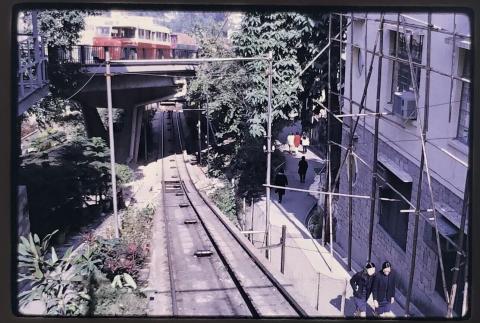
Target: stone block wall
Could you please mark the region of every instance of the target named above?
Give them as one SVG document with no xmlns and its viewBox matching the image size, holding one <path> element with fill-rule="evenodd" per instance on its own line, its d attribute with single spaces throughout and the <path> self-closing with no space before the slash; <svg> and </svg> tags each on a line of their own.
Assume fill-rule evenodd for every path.
<svg viewBox="0 0 480 323">
<path fill-rule="evenodd" d="M 419 309 L 427 315 L 444 315 L 446 307 L 445 303 L 435 290 L 438 261 L 436 250 L 425 243 L 423 237 L 424 227 L 427 223 L 421 216 L 419 221 L 417 247 L 416 266 L 413 285 L 412 300 Z M 385 259 L 391 262 L 397 274 L 397 288 L 405 294 L 407 290 L 413 245 L 413 237 L 415 214 L 409 214 L 406 251 L 400 247 L 380 225 L 378 213 L 379 205 L 377 200 L 375 212 L 372 252 L 372 259 L 378 270 Z M 370 219 L 370 199 L 353 198 L 352 256 L 355 261 L 362 264 L 368 260 L 368 242 Z M 371 169 L 373 161 L 373 134 L 359 125 L 356 132 L 358 136 L 355 152 L 368 164 L 369 168 L 357 159 L 358 171 L 352 194 L 371 196 L 372 174 Z M 379 140 L 378 154 L 388 158 L 395 166 L 409 174 L 413 180 L 412 185 L 412 192 L 410 201 L 415 205 L 418 188 L 419 172 L 419 162 L 415 164 L 389 145 Z M 348 197 L 339 197 L 335 203 L 335 216 L 337 220 L 336 241 L 344 250 L 348 251 Z M 432 177 L 432 185 L 435 201 L 441 201 L 447 204 L 457 212 L 461 214 L 462 200 Z M 421 209 L 431 208 L 431 201 L 426 174 L 424 174 L 422 184 Z M 340 192 L 348 194 L 348 160 L 341 169 L 340 184 Z M 348 130 L 343 132 L 342 144 L 348 147 L 349 137 Z M 408 152 L 420 159 L 420 152 Z M 342 161 L 346 151 L 342 149 Z"/>
</svg>

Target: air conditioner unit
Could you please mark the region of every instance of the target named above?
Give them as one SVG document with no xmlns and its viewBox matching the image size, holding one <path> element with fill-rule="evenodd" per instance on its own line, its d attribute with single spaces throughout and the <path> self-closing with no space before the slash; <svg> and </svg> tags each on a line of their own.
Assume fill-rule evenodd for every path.
<svg viewBox="0 0 480 323">
<path fill-rule="evenodd" d="M 415 101 L 415 94 L 411 91 L 406 91 L 402 92 L 394 92 L 393 109 L 393 113 L 400 116 L 404 119 L 415 120 L 417 119 L 417 113 Z"/>
</svg>

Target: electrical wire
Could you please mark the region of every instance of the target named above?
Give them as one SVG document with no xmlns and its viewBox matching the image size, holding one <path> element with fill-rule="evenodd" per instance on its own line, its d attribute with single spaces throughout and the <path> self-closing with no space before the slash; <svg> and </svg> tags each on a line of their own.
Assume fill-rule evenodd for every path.
<svg viewBox="0 0 480 323">
<path fill-rule="evenodd" d="M 98 72 L 94 72 L 90 78 L 85 82 L 85 84 L 72 95 L 66 99 L 67 101 L 71 99 L 83 90 L 93 78 L 97 73 Z M 98 66 L 100 67 L 106 63 L 103 63 Z"/>
</svg>

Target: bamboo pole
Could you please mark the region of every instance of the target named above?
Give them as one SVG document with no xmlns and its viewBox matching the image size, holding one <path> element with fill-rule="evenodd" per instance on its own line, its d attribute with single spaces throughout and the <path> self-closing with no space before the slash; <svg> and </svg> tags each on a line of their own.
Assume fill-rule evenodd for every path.
<svg viewBox="0 0 480 323">
<path fill-rule="evenodd" d="M 420 123 L 418 128 L 421 139 L 422 149 L 422 153 L 424 157 L 425 168 L 427 177 L 427 181 L 430 195 L 433 212 L 433 216 L 435 225 L 435 231 L 437 247 L 438 258 L 441 271 L 442 285 L 446 302 L 449 303 L 449 296 L 448 291 L 446 285 L 445 270 L 444 269 L 443 258 L 441 250 L 440 238 L 438 228 L 437 217 L 436 215 L 435 204 L 428 163 L 428 158 L 426 152 L 426 138 L 422 124 Z M 418 90 L 416 86 L 416 76 L 413 68 L 410 45 L 407 41 L 407 51 L 410 69 L 414 92 L 416 105 L 418 110 Z M 425 128 L 428 128 L 428 124 L 427 119 L 424 120 Z M 430 69 L 427 69 L 427 75 L 429 79 L 429 73 Z M 428 119 L 428 111 L 427 111 L 425 115 Z M 427 110 L 428 106 L 424 108 Z M 404 22 L 404 18 L 402 22 Z"/>
<path fill-rule="evenodd" d="M 349 197 L 348 208 L 348 245 L 347 266 L 349 271 L 353 270 L 352 269 L 352 252 L 353 218 L 353 202 L 352 197 Z M 352 71 L 353 69 L 353 42 L 354 32 L 353 23 L 352 23 L 351 27 L 350 48 L 350 59 L 349 82 L 349 94 L 351 98 L 353 94 L 353 87 L 352 83 L 353 75 Z M 349 146 L 349 150 L 347 150 L 346 154 L 350 154 L 349 165 L 349 194 L 352 195 L 353 194 L 352 171 L 352 160 L 351 149 L 353 149 L 353 136 L 350 136 Z M 349 101 L 349 110 L 350 114 L 353 114 L 353 106 L 351 101 Z M 353 122 L 353 117 L 350 120 L 350 128 Z M 353 13 L 351 13 L 351 21 L 353 22 Z"/>
<path fill-rule="evenodd" d="M 461 221 L 458 235 L 457 248 L 457 252 L 455 260 L 455 266 L 453 269 L 452 281 L 451 288 L 450 297 L 447 309 L 447 318 L 453 318 L 453 309 L 455 302 L 457 290 L 457 283 L 460 269 L 461 255 L 460 251 L 463 251 L 464 236 L 464 232 L 468 211 L 468 207 L 470 196 L 470 177 L 471 169 L 468 167 L 467 172 L 462 209 Z M 465 282 L 467 281 L 465 276 Z M 465 266 L 466 271 L 467 266 Z"/>
<path fill-rule="evenodd" d="M 411 259 L 409 279 L 405 304 L 405 316 L 410 316 L 410 302 L 411 300 L 413 283 L 415 271 L 418 235 L 418 227 L 420 214 L 423 177 L 425 158 L 425 156 L 422 152 L 419 169 L 419 175 L 417 191 L 416 206 L 414 225 L 413 239 Z M 426 54 L 427 66 L 430 66 L 431 52 L 431 33 L 429 29 L 427 32 L 427 52 Z M 429 106 L 430 78 L 427 70 L 425 90 L 425 107 Z M 423 138 L 425 138 L 428 127 L 428 108 L 424 109 L 424 117 L 422 131 Z M 428 13 L 429 23 L 431 20 L 431 13 Z M 416 97 L 416 104 L 418 108 L 418 97 Z M 411 44 L 411 34 L 410 36 L 408 44 Z M 416 83 L 414 83 L 413 87 L 416 87 Z M 410 51 L 409 47 L 408 51 Z"/>
<path fill-rule="evenodd" d="M 376 107 L 375 116 L 374 139 L 374 143 L 373 162 L 372 171 L 371 194 L 372 198 L 370 206 L 370 221 L 369 230 L 368 253 L 368 260 L 370 263 L 371 259 L 372 249 L 375 212 L 377 189 L 377 175 L 378 153 L 379 122 L 380 102 L 382 72 L 383 39 L 383 13 L 380 20 L 379 32 L 380 36 L 380 43 L 379 50 L 380 54 L 378 58 L 377 79 Z"/>
<path fill-rule="evenodd" d="M 329 13 L 329 29 L 328 36 L 330 45 L 328 49 L 328 95 L 327 99 L 328 105 L 328 109 L 331 110 L 331 29 L 332 17 Z M 333 256 L 333 227 L 332 196 L 330 193 L 328 196 L 329 228 L 329 236 L 330 252 Z M 328 142 L 327 142 L 329 166 L 328 169 L 328 191 L 331 192 L 332 190 L 331 180 L 332 172 L 331 147 L 330 142 L 330 137 L 331 125 L 330 116 L 329 114 L 328 123 Z"/>
<path fill-rule="evenodd" d="M 453 13 L 453 29 L 454 33 L 452 41 L 452 52 L 451 57 L 452 55 L 450 74 L 453 75 L 455 58 L 456 46 L 455 41 L 456 43 L 456 37 L 455 33 L 456 29 L 456 13 Z M 449 119 L 448 117 L 449 122 L 451 122 L 452 102 L 453 82 L 453 78 L 451 78 L 450 81 L 450 86 L 449 107 Z"/>
</svg>

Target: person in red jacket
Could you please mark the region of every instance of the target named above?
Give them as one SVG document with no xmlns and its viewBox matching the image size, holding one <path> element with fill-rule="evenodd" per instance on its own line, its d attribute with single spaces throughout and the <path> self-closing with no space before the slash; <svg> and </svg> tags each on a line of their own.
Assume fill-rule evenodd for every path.
<svg viewBox="0 0 480 323">
<path fill-rule="evenodd" d="M 296 154 L 298 151 L 298 149 L 301 143 L 301 137 L 299 133 L 297 131 L 294 137 L 294 141 L 295 151 Z"/>
</svg>

